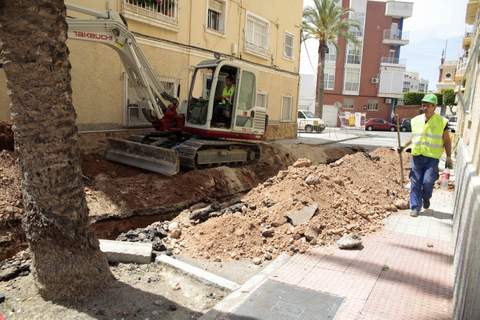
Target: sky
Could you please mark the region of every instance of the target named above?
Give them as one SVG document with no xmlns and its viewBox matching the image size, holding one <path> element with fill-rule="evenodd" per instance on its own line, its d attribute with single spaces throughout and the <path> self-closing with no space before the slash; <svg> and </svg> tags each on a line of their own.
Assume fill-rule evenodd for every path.
<svg viewBox="0 0 480 320">
<path fill-rule="evenodd" d="M 406 60 L 407 66 L 407 70 L 419 72 L 421 77 L 429 80 L 429 90 L 436 90 L 436 84 L 438 80 L 439 67 L 442 51 L 445 47 L 447 41 L 447 59 L 452 60 L 456 60 L 463 52 L 462 45 L 463 37 L 466 31 L 465 18 L 466 5 L 469 0 L 405 0 L 414 3 L 413 12 L 413 16 L 404 20 L 404 31 L 409 32 L 409 44 L 401 48 L 401 58 Z M 314 68 L 316 66 L 318 42 L 309 39 L 302 47 L 300 73 L 305 74 L 311 74 L 316 73 L 312 68 L 308 56 L 309 55 Z M 311 0 L 304 0 L 304 6 L 313 4 Z"/>
</svg>

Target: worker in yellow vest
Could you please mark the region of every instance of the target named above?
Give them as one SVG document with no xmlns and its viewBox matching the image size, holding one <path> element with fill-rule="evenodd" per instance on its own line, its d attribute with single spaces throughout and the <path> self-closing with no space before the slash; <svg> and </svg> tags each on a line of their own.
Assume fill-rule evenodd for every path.
<svg viewBox="0 0 480 320">
<path fill-rule="evenodd" d="M 445 149 L 446 155 L 446 168 L 452 168 L 451 149 L 451 141 L 448 128 L 448 120 L 434 112 L 438 103 L 436 94 L 426 94 L 422 100 L 422 108 L 424 113 L 415 117 L 411 121 L 412 135 L 412 139 L 399 149 L 400 153 L 406 146 L 412 144 L 412 160 L 410 176 L 411 183 L 410 194 L 410 202 L 411 216 L 416 217 L 420 214 L 421 208 L 428 209 L 430 206 L 430 199 L 432 195 L 434 184 L 439 176 L 438 163 Z"/>
</svg>

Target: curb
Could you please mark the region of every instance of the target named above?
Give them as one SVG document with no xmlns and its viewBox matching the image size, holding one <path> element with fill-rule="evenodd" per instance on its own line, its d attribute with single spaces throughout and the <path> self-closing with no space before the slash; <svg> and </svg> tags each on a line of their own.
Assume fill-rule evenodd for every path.
<svg viewBox="0 0 480 320">
<path fill-rule="evenodd" d="M 224 278 L 212 273 L 191 265 L 182 261 L 178 260 L 166 255 L 160 255 L 156 257 L 155 262 L 158 263 L 164 264 L 179 270 L 203 282 L 208 284 L 212 284 L 215 286 L 226 289 L 230 291 L 234 291 L 240 288 L 240 285 L 234 282 Z"/>
</svg>

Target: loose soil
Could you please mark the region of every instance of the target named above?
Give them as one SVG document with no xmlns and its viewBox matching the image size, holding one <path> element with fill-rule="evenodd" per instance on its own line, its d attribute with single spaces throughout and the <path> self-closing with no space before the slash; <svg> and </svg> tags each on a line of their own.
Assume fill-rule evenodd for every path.
<svg viewBox="0 0 480 320">
<path fill-rule="evenodd" d="M 154 222 L 174 218 L 181 210 L 199 202 L 212 202 L 244 193 L 248 191 L 286 167 L 297 159 L 296 154 L 310 153 L 316 163 L 333 161 L 353 150 L 345 148 L 328 148 L 299 145 L 286 146 L 265 144 L 261 146 L 263 157 L 257 164 L 241 167 L 220 167 L 203 170 L 184 172 L 174 177 L 168 177 L 105 160 L 101 154 L 86 154 L 82 156 L 82 165 L 86 196 L 93 228 L 100 238 L 114 238 L 122 232 L 135 228 L 146 226 Z M 26 247 L 20 221 L 23 213 L 20 172 L 15 153 L 10 151 L 0 151 L 0 261 L 11 256 Z"/>
<path fill-rule="evenodd" d="M 6 295 L 6 301 L 0 305 L 0 318 L 3 313 L 7 319 L 109 319 L 163 319 L 168 320 L 197 319 L 205 312 L 212 307 L 228 293 L 221 289 L 209 286 L 166 266 L 154 263 L 146 265 L 122 264 L 110 267 L 117 281 L 111 287 L 97 296 L 87 298 L 85 302 L 73 305 L 64 305 L 43 300 L 38 294 L 31 275 L 16 278 L 7 282 L 0 282 L 0 292 Z"/>
<path fill-rule="evenodd" d="M 397 210 L 398 205 L 406 210 L 408 192 L 400 181 L 398 153 L 388 149 L 378 149 L 370 154 L 360 153 L 349 155 L 330 165 L 312 165 L 308 159 L 301 160 L 252 190 L 241 200 L 244 205 L 240 211 L 233 213 L 227 213 L 198 224 L 193 223 L 188 219 L 191 213 L 187 210 L 175 219 L 181 232 L 175 230 L 165 242 L 176 253 L 218 261 L 248 258 L 253 259 L 258 263 L 265 260 L 270 260 L 282 252 L 303 253 L 312 245 L 331 243 L 347 233 L 361 236 L 379 229 L 383 224 L 384 218 Z M 286 214 L 314 204 L 319 206 L 315 215 L 305 224 L 294 226 L 286 219 Z M 404 162 L 408 163 L 406 156 Z"/>
</svg>

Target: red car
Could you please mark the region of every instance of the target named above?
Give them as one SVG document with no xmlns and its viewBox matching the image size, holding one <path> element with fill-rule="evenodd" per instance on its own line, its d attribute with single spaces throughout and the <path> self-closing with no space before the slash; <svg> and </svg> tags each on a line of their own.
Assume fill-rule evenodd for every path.
<svg viewBox="0 0 480 320">
<path fill-rule="evenodd" d="M 365 130 L 371 131 L 375 130 L 382 131 L 396 131 L 396 125 L 383 119 L 379 118 L 370 118 L 372 119 L 368 119 L 365 125 Z"/>
</svg>

